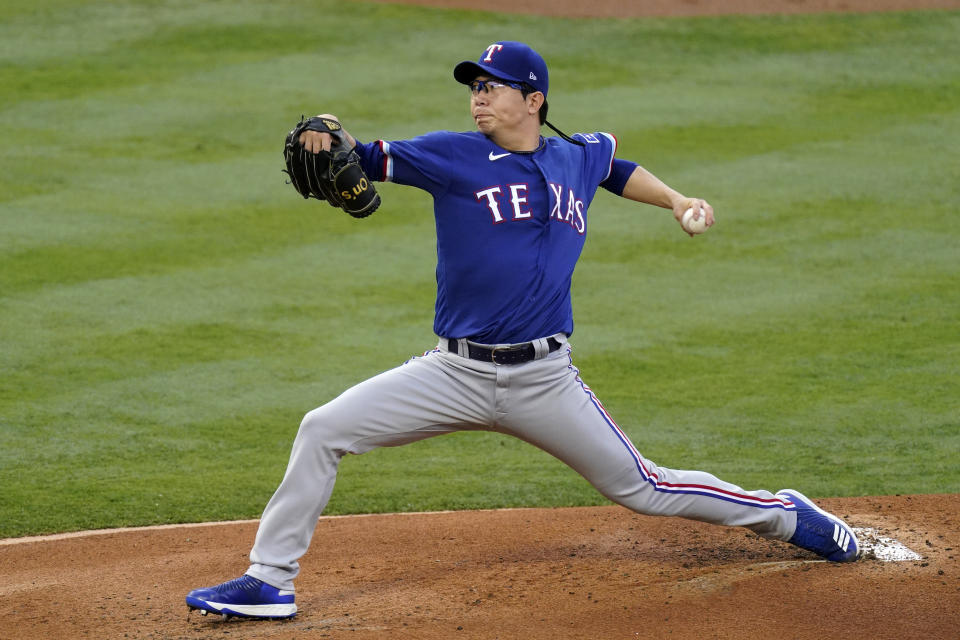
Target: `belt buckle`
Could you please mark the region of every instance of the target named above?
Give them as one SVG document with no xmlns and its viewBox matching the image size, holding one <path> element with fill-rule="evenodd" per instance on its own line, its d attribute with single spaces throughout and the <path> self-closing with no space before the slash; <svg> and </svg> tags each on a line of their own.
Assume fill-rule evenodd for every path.
<svg viewBox="0 0 960 640">
<path fill-rule="evenodd" d="M 503 351 L 507 351 L 512 347 L 506 346 L 495 346 L 490 349 L 491 362 L 496 365 L 501 366 L 503 363 L 498 362 L 496 358 L 496 354 L 498 350 Z"/>
<path fill-rule="evenodd" d="M 496 359 L 498 351 L 504 354 L 504 356 L 521 353 L 530 346 L 529 343 L 524 344 L 519 344 L 491 347 L 490 352 L 491 362 L 496 365 L 506 365 L 515 364 L 519 362 L 523 362 L 526 360 L 515 360 L 503 362 L 498 362 Z"/>
</svg>

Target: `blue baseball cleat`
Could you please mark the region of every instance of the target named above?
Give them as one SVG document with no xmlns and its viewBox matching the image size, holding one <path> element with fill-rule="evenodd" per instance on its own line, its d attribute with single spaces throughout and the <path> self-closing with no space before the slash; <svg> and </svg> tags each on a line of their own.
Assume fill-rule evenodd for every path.
<svg viewBox="0 0 960 640">
<path fill-rule="evenodd" d="M 858 541 L 852 529 L 838 517 L 819 508 L 810 500 L 798 491 L 787 489 L 776 494 L 789 500 L 796 506 L 797 520 L 796 530 L 789 543 L 813 552 L 831 562 L 853 562 L 859 558 L 861 550 Z"/>
<path fill-rule="evenodd" d="M 186 602 L 190 610 L 199 609 L 203 616 L 210 612 L 222 615 L 226 618 L 232 616 L 252 618 L 289 618 L 296 615 L 297 610 L 293 591 L 280 590 L 249 575 L 245 575 L 216 586 L 192 590 L 186 597 Z"/>
</svg>

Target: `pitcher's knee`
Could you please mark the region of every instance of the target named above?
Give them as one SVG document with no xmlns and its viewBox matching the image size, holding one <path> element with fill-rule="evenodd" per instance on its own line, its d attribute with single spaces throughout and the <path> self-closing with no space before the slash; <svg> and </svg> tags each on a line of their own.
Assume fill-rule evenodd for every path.
<svg viewBox="0 0 960 640">
<path fill-rule="evenodd" d="M 345 452 L 345 443 L 351 440 L 349 434 L 353 424 L 345 420 L 338 419 L 335 412 L 331 412 L 324 406 L 308 412 L 302 419 L 297 437 L 298 440 L 308 442 L 315 447 L 324 447 Z"/>
<path fill-rule="evenodd" d="M 655 486 L 633 467 L 628 467 L 616 472 L 612 472 L 592 485 L 606 498 L 618 504 L 641 514 L 653 515 L 657 514 Z"/>
</svg>

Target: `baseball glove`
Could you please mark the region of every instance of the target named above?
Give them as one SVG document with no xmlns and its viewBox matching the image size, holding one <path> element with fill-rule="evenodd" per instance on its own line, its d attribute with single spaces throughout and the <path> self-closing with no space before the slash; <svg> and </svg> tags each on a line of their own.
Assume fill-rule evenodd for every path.
<svg viewBox="0 0 960 640">
<path fill-rule="evenodd" d="M 379 195 L 361 167 L 356 152 L 345 144 L 341 123 L 329 118 L 311 117 L 300 121 L 287 135 L 284 146 L 285 172 L 290 176 L 290 182 L 298 193 L 306 199 L 311 197 L 326 201 L 332 206 L 341 208 L 353 217 L 360 218 L 368 216 L 377 209 L 381 201 Z M 299 141 L 300 134 L 307 130 L 329 133 L 334 139 L 331 151 L 309 152 Z"/>
</svg>

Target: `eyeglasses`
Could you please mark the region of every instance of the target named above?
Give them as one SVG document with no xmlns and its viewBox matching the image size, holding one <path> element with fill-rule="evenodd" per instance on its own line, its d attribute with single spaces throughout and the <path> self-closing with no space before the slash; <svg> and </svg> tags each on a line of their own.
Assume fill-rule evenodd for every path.
<svg viewBox="0 0 960 640">
<path fill-rule="evenodd" d="M 490 80 L 475 80 L 468 85 L 472 95 L 478 95 L 481 91 L 486 94 L 493 91 L 506 87 L 522 90 L 522 85 L 515 83 Z"/>
</svg>

